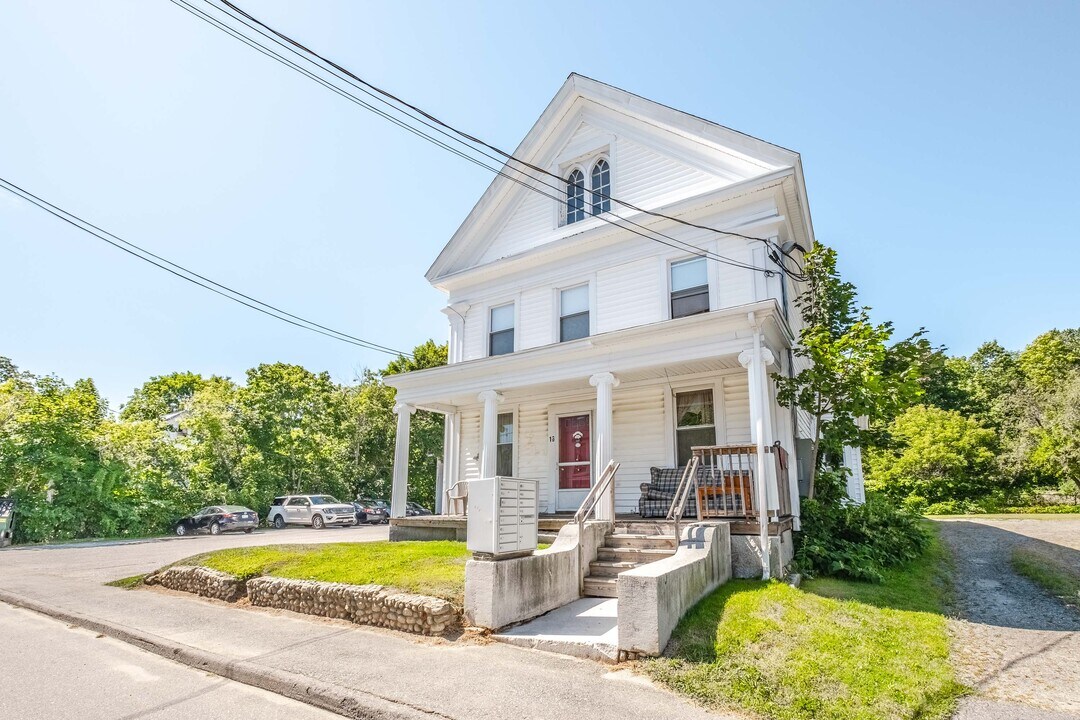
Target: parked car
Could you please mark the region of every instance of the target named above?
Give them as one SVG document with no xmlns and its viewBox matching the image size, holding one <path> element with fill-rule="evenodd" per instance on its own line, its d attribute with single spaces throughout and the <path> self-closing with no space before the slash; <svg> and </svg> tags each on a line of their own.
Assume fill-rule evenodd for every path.
<svg viewBox="0 0 1080 720">
<path fill-rule="evenodd" d="M 308 525 L 315 529 L 321 529 L 330 525 L 351 526 L 356 524 L 355 509 L 350 503 L 344 503 L 329 495 L 292 495 L 275 498 L 267 518 L 268 523 L 279 529 L 284 528 L 287 524 Z"/>
<path fill-rule="evenodd" d="M 410 501 L 406 503 L 406 512 L 407 516 L 420 516 L 433 515 L 433 512 L 422 506 L 418 503 Z"/>
<path fill-rule="evenodd" d="M 185 536 L 204 529 L 214 536 L 229 531 L 242 531 L 249 534 L 258 526 L 259 518 L 256 512 L 246 507 L 235 505 L 220 505 L 204 507 L 194 514 L 177 520 L 173 525 L 175 534 L 179 536 Z"/>
<path fill-rule="evenodd" d="M 367 510 L 369 515 L 379 518 L 377 522 L 371 524 L 388 523 L 390 518 L 390 507 L 385 501 L 377 499 L 365 498 L 359 498 L 358 501 Z"/>
<path fill-rule="evenodd" d="M 366 504 L 361 499 L 352 503 L 356 511 L 356 515 L 357 523 L 376 524 L 381 524 L 387 520 L 387 515 L 384 509 L 378 505 L 370 504 Z"/>
</svg>

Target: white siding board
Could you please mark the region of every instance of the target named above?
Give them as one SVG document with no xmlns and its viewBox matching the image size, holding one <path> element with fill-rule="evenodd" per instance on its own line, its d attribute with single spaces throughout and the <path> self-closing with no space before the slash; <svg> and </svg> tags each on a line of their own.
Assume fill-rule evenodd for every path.
<svg viewBox="0 0 1080 720">
<path fill-rule="evenodd" d="M 544 286 L 524 291 L 521 296 L 520 321 L 520 349 L 526 349 L 546 345 L 554 342 L 554 289 Z"/>
<path fill-rule="evenodd" d="M 723 385 L 723 409 L 725 422 L 726 444 L 748 443 L 751 441 L 748 378 L 746 373 L 736 373 L 724 376 Z"/>
<path fill-rule="evenodd" d="M 613 451 L 615 460 L 622 464 L 616 479 L 615 500 L 617 513 L 636 512 L 640 493 L 640 484 L 650 481 L 650 468 L 654 466 L 661 467 L 668 466 L 665 417 L 664 410 L 664 385 L 629 389 L 616 388 L 613 395 Z"/>
<path fill-rule="evenodd" d="M 598 271 L 596 293 L 596 328 L 599 333 L 607 332 L 644 324 L 660 321 L 662 306 L 660 280 L 657 270 L 656 258 L 646 258 L 637 261 Z"/>
<path fill-rule="evenodd" d="M 548 426 L 547 403 L 523 403 L 518 407 L 515 443 L 516 463 L 516 473 L 519 478 L 539 480 L 539 490 L 538 507 L 545 512 L 552 489 L 552 474 L 549 459 Z"/>
<path fill-rule="evenodd" d="M 481 410 L 477 408 L 461 409 L 461 429 L 460 478 L 467 481 L 480 479 L 480 470 L 479 459 L 481 448 Z"/>
</svg>

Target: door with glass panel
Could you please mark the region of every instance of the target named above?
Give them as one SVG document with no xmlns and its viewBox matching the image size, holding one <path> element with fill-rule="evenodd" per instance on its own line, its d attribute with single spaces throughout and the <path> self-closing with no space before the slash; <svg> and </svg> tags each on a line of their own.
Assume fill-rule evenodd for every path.
<svg viewBox="0 0 1080 720">
<path fill-rule="evenodd" d="M 591 424 L 591 413 L 559 416 L 557 420 L 557 472 L 558 484 L 556 509 L 560 511 L 570 511 L 577 510 L 585 499 L 593 479 L 592 467 Z"/>
</svg>

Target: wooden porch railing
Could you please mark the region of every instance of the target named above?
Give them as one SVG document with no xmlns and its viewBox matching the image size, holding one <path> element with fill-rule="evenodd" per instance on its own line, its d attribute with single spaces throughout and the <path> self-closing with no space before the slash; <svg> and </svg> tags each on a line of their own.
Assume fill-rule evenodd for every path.
<svg viewBox="0 0 1080 720">
<path fill-rule="evenodd" d="M 757 447 L 753 445 L 730 445 L 726 446 L 701 446 L 691 448 L 699 469 L 695 474 L 697 508 L 699 519 L 714 518 L 740 518 L 753 519 L 758 516 L 760 505 L 765 500 L 757 498 L 757 485 L 755 476 L 757 464 Z M 782 517 L 791 515 L 791 502 L 788 487 L 787 454 L 778 442 L 765 448 L 775 464 L 776 492 L 778 503 L 777 514 Z"/>
</svg>

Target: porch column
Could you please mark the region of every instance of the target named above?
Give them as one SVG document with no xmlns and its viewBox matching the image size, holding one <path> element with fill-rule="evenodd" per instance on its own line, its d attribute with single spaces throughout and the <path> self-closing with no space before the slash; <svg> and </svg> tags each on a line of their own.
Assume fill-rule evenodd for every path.
<svg viewBox="0 0 1080 720">
<path fill-rule="evenodd" d="M 436 506 L 435 510 L 436 514 L 449 514 L 449 509 L 446 497 L 446 493 L 457 481 L 459 477 L 460 457 L 460 411 L 445 413 L 444 446 L 443 471 L 442 486 L 437 488 Z"/>
<path fill-rule="evenodd" d="M 497 469 L 497 425 L 498 405 L 504 397 L 494 389 L 480 392 L 477 398 L 484 403 L 482 425 L 482 437 L 480 471 L 480 477 L 484 479 L 495 477 Z"/>
<path fill-rule="evenodd" d="M 768 534 L 769 506 L 776 504 L 774 491 L 769 493 L 770 477 L 769 468 L 773 468 L 775 464 L 766 461 L 765 448 L 772 443 L 771 430 L 771 419 L 765 419 L 768 413 L 766 375 L 766 367 L 774 362 L 773 353 L 767 348 L 762 347 L 760 335 L 755 332 L 753 349 L 740 352 L 739 363 L 748 370 L 749 401 L 751 416 L 751 435 L 756 447 L 755 489 L 762 553 L 763 579 L 770 579 Z"/>
<path fill-rule="evenodd" d="M 594 465 L 595 478 L 597 481 L 603 471 L 614 457 L 613 448 L 613 428 L 612 391 L 619 383 L 618 377 L 609 372 L 592 375 L 589 381 L 591 385 L 597 388 L 596 413 L 596 461 Z M 613 521 L 615 514 L 615 488 L 613 482 L 596 506 L 596 518 L 600 520 Z"/>
<path fill-rule="evenodd" d="M 408 486 L 409 454 L 411 416 L 416 412 L 415 406 L 399 403 L 392 408 L 397 415 L 397 424 L 393 470 L 393 475 L 391 501 L 391 518 L 405 517 Z"/>
</svg>

